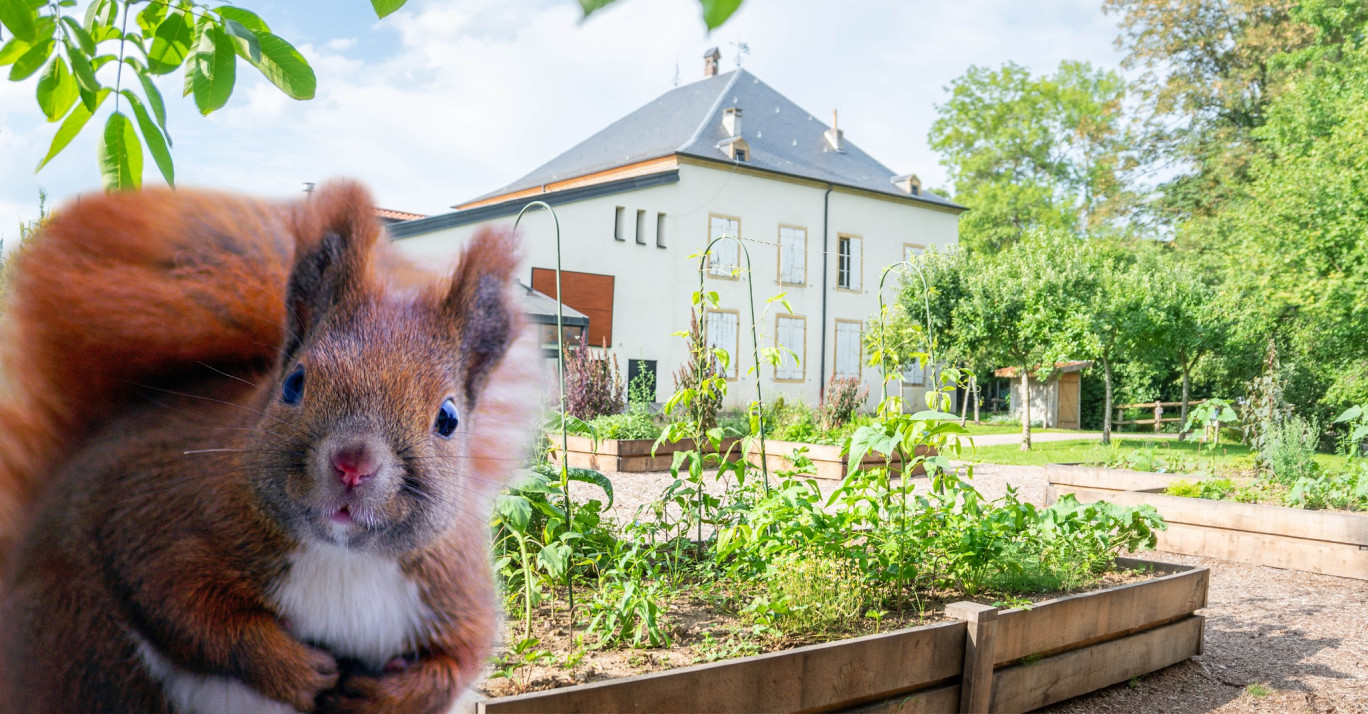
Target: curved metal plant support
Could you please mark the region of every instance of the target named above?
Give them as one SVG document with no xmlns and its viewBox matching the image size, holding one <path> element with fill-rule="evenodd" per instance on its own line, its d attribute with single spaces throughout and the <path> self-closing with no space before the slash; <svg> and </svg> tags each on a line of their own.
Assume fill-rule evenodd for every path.
<svg viewBox="0 0 1368 714">
<path fill-rule="evenodd" d="M 761 387 L 761 369 L 758 348 L 758 335 L 754 307 L 754 294 L 753 282 L 748 278 L 752 273 L 751 258 L 745 244 L 736 236 L 723 235 L 710 241 L 700 256 L 699 263 L 699 280 L 700 328 L 705 329 L 704 317 L 706 313 L 707 301 L 704 297 L 704 293 L 707 258 L 717 242 L 729 239 L 735 241 L 745 257 L 746 265 L 752 344 L 752 353 L 756 378 L 756 402 L 758 413 L 757 421 L 759 433 L 760 452 L 764 487 L 767 494 L 770 489 L 766 450 L 766 431 L 763 410 L 763 401 Z M 702 381 L 702 363 L 700 363 L 699 383 Z"/>
<path fill-rule="evenodd" d="M 568 432 L 566 420 L 566 392 L 564 358 L 565 354 L 562 292 L 562 256 L 561 235 L 558 217 L 553 208 L 543 200 L 527 203 L 519 212 L 514 224 L 515 233 L 524 215 L 531 209 L 546 209 L 552 216 L 555 229 L 556 259 L 555 276 L 557 315 L 556 327 L 558 384 L 559 384 L 561 446 L 560 471 L 560 483 L 563 493 L 567 529 L 573 527 L 572 503 L 569 492 L 568 449 Z M 574 629 L 574 601 L 572 581 L 572 567 L 566 567 L 567 598 L 570 614 L 570 631 Z M 573 550 L 566 562 L 573 563 Z M 568 541 L 569 547 L 574 548 L 573 541 Z"/>
<path fill-rule="evenodd" d="M 934 355 L 932 319 L 929 304 L 929 287 L 923 270 L 913 263 L 904 260 L 886 267 L 882 272 L 879 284 L 880 346 L 882 385 L 882 399 L 887 402 L 888 367 L 885 352 L 886 320 L 887 312 L 885 305 L 883 291 L 887 277 L 895 269 L 905 269 L 910 268 L 916 272 L 922 283 L 922 294 L 926 315 L 926 325 L 928 362 L 934 370 L 935 360 Z"/>
</svg>

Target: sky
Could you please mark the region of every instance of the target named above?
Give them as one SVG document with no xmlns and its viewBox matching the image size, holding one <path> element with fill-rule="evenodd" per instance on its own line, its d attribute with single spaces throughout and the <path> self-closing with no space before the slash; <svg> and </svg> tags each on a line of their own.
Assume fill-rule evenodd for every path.
<svg viewBox="0 0 1368 714">
<path fill-rule="evenodd" d="M 167 100 L 177 185 L 226 189 L 274 197 L 294 196 L 308 183 L 346 175 L 368 184 L 382 207 L 430 215 L 509 183 L 676 85 L 701 80 L 705 50 L 718 46 L 724 72 L 742 66 L 819 118 L 838 108 L 844 136 L 897 173 L 917 173 L 928 188 L 945 185 L 945 171 L 926 139 L 950 83 L 971 65 L 997 66 L 1012 60 L 1038 73 L 1053 71 L 1065 58 L 1118 68 L 1116 19 L 1100 12 L 1101 0 L 1053 0 L 1047 3 L 977 0 L 748 0 L 725 26 L 708 34 L 696 0 L 622 0 L 585 20 L 575 0 L 411 0 L 400 12 L 378 21 L 366 0 L 240 0 L 307 56 L 319 79 L 316 98 L 302 103 L 289 99 L 240 61 L 236 89 L 226 108 L 202 118 L 189 98 L 180 98 L 181 74 L 166 75 L 157 83 Z M 21 83 L 0 80 L 0 239 L 17 238 L 19 222 L 37 217 L 39 187 L 46 190 L 50 207 L 101 187 L 95 151 L 99 118 L 41 172 L 33 173 L 58 126 L 45 122 L 34 100 L 36 77 Z M 150 156 L 145 159 L 144 183 L 161 182 Z"/>
</svg>

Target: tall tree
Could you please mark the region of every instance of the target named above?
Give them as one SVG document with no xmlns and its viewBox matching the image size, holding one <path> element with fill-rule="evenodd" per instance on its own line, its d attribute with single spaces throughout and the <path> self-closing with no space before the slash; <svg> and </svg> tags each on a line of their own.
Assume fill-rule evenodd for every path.
<svg viewBox="0 0 1368 714">
<path fill-rule="evenodd" d="M 1151 284 L 1141 279 L 1135 265 L 1133 253 L 1122 246 L 1097 241 L 1088 243 L 1078 254 L 1091 279 L 1075 281 L 1080 289 L 1093 288 L 1091 293 L 1074 295 L 1079 307 L 1079 357 L 1091 357 L 1101 366 L 1104 380 L 1103 426 L 1102 443 L 1109 444 L 1111 439 L 1115 383 L 1114 367 L 1118 362 L 1133 354 L 1143 335 L 1139 314 L 1145 303 L 1145 291 Z"/>
<path fill-rule="evenodd" d="M 1212 214 L 1246 178 L 1255 149 L 1251 132 L 1265 123 L 1269 106 L 1295 68 L 1274 58 L 1321 41 L 1338 45 L 1368 13 L 1368 5 L 1358 0 L 1312 0 L 1299 4 L 1293 0 L 1104 0 L 1104 11 L 1119 16 L 1121 33 L 1116 44 L 1127 53 L 1122 66 L 1140 72 L 1133 85 L 1141 106 L 1146 170 L 1173 177 L 1161 184 L 1158 199 L 1151 204 L 1158 219 L 1174 225 L 1189 217 Z"/>
<path fill-rule="evenodd" d="M 984 358 L 1000 365 L 1015 367 L 1022 384 L 1022 451 L 1031 449 L 1030 378 L 1047 379 L 1056 363 L 1074 357 L 1084 341 L 1083 302 L 1096 292 L 1096 279 L 1087 265 L 1085 242 L 1066 231 L 1034 231 L 999 255 L 977 254 L 968 267 L 974 278 L 953 311 L 953 323 L 958 340 L 978 345 Z"/>
<path fill-rule="evenodd" d="M 996 69 L 972 66 L 951 84 L 949 100 L 936 107 L 939 115 L 930 132 L 930 145 L 940 153 L 954 187 L 955 199 L 974 209 L 961 220 L 961 242 L 972 250 L 995 251 L 1015 242 L 1032 229 L 1104 232 L 1122 227 L 1134 201 L 1126 174 L 1134 165 L 1122 109 L 1126 88 L 1119 74 L 1092 67 L 1089 63 L 1065 61 L 1053 75 L 1035 77 L 1021 65 L 1010 63 Z"/>
</svg>

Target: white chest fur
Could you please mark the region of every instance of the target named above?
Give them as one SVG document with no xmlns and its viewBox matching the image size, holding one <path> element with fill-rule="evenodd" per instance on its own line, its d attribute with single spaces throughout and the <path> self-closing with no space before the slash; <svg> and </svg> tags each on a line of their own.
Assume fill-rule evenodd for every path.
<svg viewBox="0 0 1368 714">
<path fill-rule="evenodd" d="M 338 655 L 355 658 L 374 668 L 380 668 L 391 658 L 411 651 L 432 622 L 432 613 L 421 598 L 417 584 L 405 576 L 397 562 L 385 557 L 326 543 L 307 543 L 293 556 L 289 572 L 274 588 L 271 594 L 279 611 L 290 623 L 292 634 L 303 641 L 315 643 Z"/>
</svg>

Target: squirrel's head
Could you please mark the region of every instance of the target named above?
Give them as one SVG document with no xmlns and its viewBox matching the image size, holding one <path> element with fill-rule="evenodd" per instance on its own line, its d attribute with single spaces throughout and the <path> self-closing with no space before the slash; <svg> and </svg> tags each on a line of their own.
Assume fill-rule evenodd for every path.
<svg viewBox="0 0 1368 714">
<path fill-rule="evenodd" d="M 395 555 L 417 549 L 458 528 L 483 527 L 488 500 L 522 455 L 520 432 L 537 400 L 526 393 L 528 365 L 505 364 L 531 355 L 507 354 L 520 339 L 522 317 L 512 302 L 511 283 L 518 259 L 512 233 L 483 230 L 464 250 L 454 274 L 438 281 L 396 261 L 378 245 L 381 230 L 367 195 L 352 184 L 340 184 L 321 190 L 302 210 L 297 229 L 300 241 L 287 293 L 287 329 L 260 432 L 253 483 L 267 511 L 298 538 L 323 540 Z"/>
</svg>

